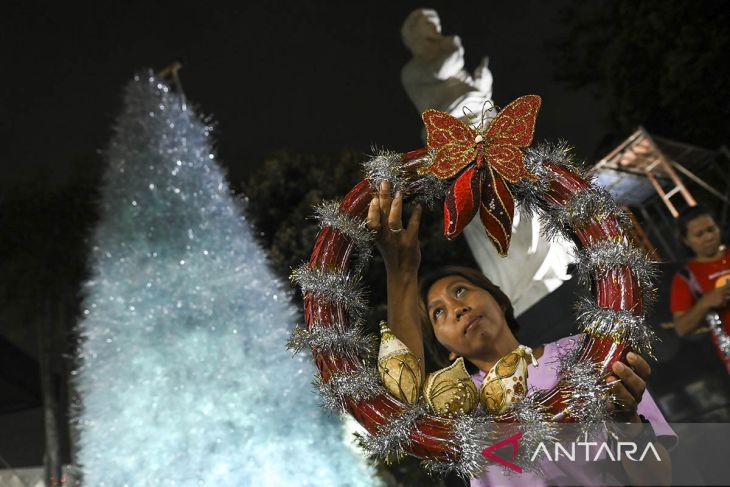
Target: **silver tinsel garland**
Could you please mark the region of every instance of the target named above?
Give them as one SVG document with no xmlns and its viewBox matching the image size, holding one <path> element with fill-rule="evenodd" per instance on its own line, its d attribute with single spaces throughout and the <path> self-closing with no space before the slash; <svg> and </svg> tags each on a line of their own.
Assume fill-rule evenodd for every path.
<svg viewBox="0 0 730 487">
<path fill-rule="evenodd" d="M 366 293 L 362 285 L 360 275 L 356 273 L 352 274 L 342 271 L 317 268 L 312 269 L 305 263 L 294 269 L 290 279 L 301 288 L 303 296 L 310 292 L 318 299 L 340 305 L 346 310 L 351 317 L 358 321 L 363 315 L 367 308 Z"/>
<path fill-rule="evenodd" d="M 573 157 L 572 148 L 565 140 L 559 140 L 555 142 L 543 141 L 538 143 L 524 150 L 524 160 L 526 167 L 529 171 L 539 175 L 549 170 L 545 166 L 545 162 L 550 162 L 563 167 L 584 179 L 589 180 L 586 169 L 584 171 L 584 164 L 576 164 Z"/>
<path fill-rule="evenodd" d="M 605 277 L 607 273 L 625 266 L 631 269 L 637 280 L 643 294 L 643 304 L 646 308 L 653 303 L 655 290 L 653 284 L 656 277 L 656 268 L 647 258 L 644 252 L 637 248 L 624 237 L 619 240 L 605 240 L 597 242 L 587 248 L 582 249 L 578 254 L 578 277 L 580 282 L 587 285 L 591 284 L 591 277 L 598 279 Z"/>
<path fill-rule="evenodd" d="M 296 326 L 289 339 L 287 347 L 297 354 L 306 348 L 318 351 L 353 357 L 367 358 L 373 356 L 376 344 L 375 335 L 364 335 L 363 330 L 363 324 L 360 322 L 346 328 L 341 324 L 326 326 L 315 322 L 309 330 L 300 326 Z"/>
<path fill-rule="evenodd" d="M 530 457 L 537 450 L 539 443 L 553 443 L 556 439 L 558 427 L 544 407 L 540 402 L 539 394 L 535 390 L 531 390 L 525 398 L 511 405 L 510 411 L 515 414 L 519 422 L 516 427 L 524 433 L 520 440 L 523 446 L 518 453 L 516 461 L 524 470 L 540 474 L 542 470 L 540 462 L 530 462 Z"/>
<path fill-rule="evenodd" d="M 519 439 L 520 447 L 514 463 L 520 466 L 524 471 L 539 474 L 543 471 L 541 465 L 530 461 L 531 456 L 540 443 L 550 443 L 556 440 L 557 424 L 551 420 L 551 416 L 540 403 L 539 395 L 532 391 L 520 401 L 512 404 L 507 412 L 499 416 L 484 413 L 481 408 L 474 413 L 456 417 L 452 424 L 454 441 L 453 445 L 459 453 L 459 460 L 451 463 L 426 460 L 421 463 L 429 472 L 442 475 L 452 472 L 465 479 L 473 478 L 483 474 L 488 467 L 488 463 L 482 452 L 487 447 L 516 433 L 521 432 L 523 436 Z M 513 413 L 519 420 L 515 423 L 503 423 L 500 418 Z M 508 475 L 512 471 L 504 470 Z"/>
<path fill-rule="evenodd" d="M 579 361 L 578 356 L 581 347 L 577 347 L 569 352 L 561 354 L 559 376 L 561 383 L 566 386 L 570 398 L 568 407 L 566 411 L 580 424 L 589 427 L 609 420 L 615 398 L 611 391 L 611 385 L 606 383 L 607 374 L 602 371 L 602 365 L 587 361 Z"/>
<path fill-rule="evenodd" d="M 578 300 L 576 305 L 577 317 L 581 331 L 588 333 L 611 338 L 615 340 L 625 341 L 637 353 L 653 357 L 652 350 L 652 343 L 656 338 L 655 332 L 646 325 L 644 315 L 637 316 L 627 311 L 617 311 L 597 306 L 593 300 L 585 297 Z"/>
<path fill-rule="evenodd" d="M 357 259 L 355 260 L 354 270 L 359 271 L 366 267 L 372 256 L 372 252 L 374 239 L 374 233 L 367 228 L 365 220 L 359 220 L 339 210 L 340 202 L 334 201 L 324 201 L 315 207 L 315 216 L 319 222 L 320 228 L 329 227 L 334 228 L 351 240 L 355 246 Z"/>
<path fill-rule="evenodd" d="M 367 400 L 388 392 L 382 385 L 379 377 L 374 367 L 363 365 L 355 371 L 333 373 L 328 381 L 324 381 L 321 375 L 317 375 L 313 382 L 321 396 L 323 407 L 332 411 L 339 412 L 345 410 L 345 399 L 350 398 L 356 401 Z"/>
<path fill-rule="evenodd" d="M 486 420 L 486 416 L 475 414 L 466 414 L 455 417 L 451 423 L 452 428 L 451 445 L 454 451 L 459 452 L 459 458 L 452 462 L 441 462 L 433 460 L 424 460 L 421 464 L 428 472 L 444 476 L 452 471 L 464 479 L 475 478 L 483 474 L 486 468 L 486 460 L 482 452 L 488 446 L 499 439 L 492 435 L 490 423 Z"/>
<path fill-rule="evenodd" d="M 624 210 L 620 208 L 610 194 L 602 188 L 595 186 L 575 192 L 564 205 L 555 205 L 550 208 L 549 213 L 554 224 L 558 225 L 563 234 L 573 228 L 581 228 L 593 222 L 598 222 L 609 217 L 614 217 L 624 231 L 630 227 L 631 223 Z"/>
<path fill-rule="evenodd" d="M 373 148 L 375 153 L 364 165 L 365 174 L 375 191 L 379 187 L 381 182 L 386 180 L 390 182 L 393 192 L 402 191 L 405 197 L 410 197 L 430 208 L 442 201 L 448 187 L 448 182 L 440 180 L 431 174 L 419 176 L 404 169 L 401 154 L 385 150 Z M 426 155 L 424 161 L 431 156 Z"/>
<path fill-rule="evenodd" d="M 368 451 L 371 457 L 389 462 L 395 459 L 401 458 L 405 453 L 405 448 L 412 443 L 410 436 L 415 427 L 418 420 L 427 414 L 426 406 L 421 403 L 406 407 L 400 414 L 396 414 L 388 418 L 388 422 L 379 428 L 375 434 L 371 434 L 357 435 L 359 444 Z"/>
<path fill-rule="evenodd" d="M 363 164 L 366 178 L 370 181 L 373 187 L 377 189 L 382 181 L 389 181 L 394 191 L 405 191 L 407 188 L 407 183 L 404 179 L 404 172 L 402 166 L 402 154 L 373 147 L 372 149 L 374 154 L 367 160 Z"/>
<path fill-rule="evenodd" d="M 513 193 L 520 206 L 521 210 L 529 217 L 535 212 L 542 215 L 548 207 L 544 200 L 545 194 L 549 191 L 551 181 L 555 178 L 555 174 L 545 166 L 544 162 L 549 161 L 564 167 L 577 174 L 581 174 L 580 170 L 573 162 L 570 146 L 563 140 L 556 143 L 543 142 L 524 150 L 524 163 L 527 170 L 537 176 L 537 180 L 524 179 L 513 186 Z"/>
<path fill-rule="evenodd" d="M 710 331 L 716 339 L 718 348 L 727 360 L 730 360 L 730 337 L 725 329 L 719 314 L 717 311 L 713 310 L 705 316 Z"/>
<path fill-rule="evenodd" d="M 629 217 L 615 202 L 609 193 L 600 187 L 593 186 L 576 192 L 562 205 L 547 205 L 540 214 L 544 229 L 544 233 L 547 238 L 551 238 L 555 236 L 563 236 L 571 239 L 574 228 L 581 228 L 593 222 L 598 222 L 609 217 L 614 217 L 624 233 L 630 228 L 631 224 Z"/>
</svg>

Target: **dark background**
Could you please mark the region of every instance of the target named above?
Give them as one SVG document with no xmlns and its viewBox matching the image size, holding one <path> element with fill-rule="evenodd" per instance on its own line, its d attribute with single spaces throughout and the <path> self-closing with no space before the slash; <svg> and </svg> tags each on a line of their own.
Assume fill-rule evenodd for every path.
<svg viewBox="0 0 730 487">
<path fill-rule="evenodd" d="M 63 1 L 41 5 L 7 4 L 2 19 L 4 65 L 1 126 L 7 142 L 2 144 L 2 189 L 19 181 L 59 184 L 88 169 L 89 161 L 107 143 L 113 118 L 119 110 L 121 88 L 139 68 L 159 69 L 179 57 L 186 64 L 180 74 L 187 97 L 215 119 L 220 160 L 229 171 L 234 186 L 269 153 L 283 147 L 302 152 L 332 152 L 345 148 L 367 153 L 372 143 L 402 151 L 421 146 L 419 117 L 400 85 L 400 69 L 411 56 L 400 41 L 400 26 L 410 10 L 423 5 L 415 2 L 264 1 L 258 2 L 192 4 L 184 2 L 97 2 L 83 8 Z M 469 70 L 488 54 L 494 78 L 494 99 L 501 107 L 521 94 L 537 93 L 544 98 L 535 139 L 563 137 L 575 145 L 579 155 L 592 156 L 603 134 L 604 108 L 585 90 L 575 90 L 555 82 L 555 63 L 549 60 L 547 41 L 566 29 L 556 22 L 565 1 L 552 2 L 431 2 L 441 16 L 444 33 L 461 35 Z"/>
</svg>

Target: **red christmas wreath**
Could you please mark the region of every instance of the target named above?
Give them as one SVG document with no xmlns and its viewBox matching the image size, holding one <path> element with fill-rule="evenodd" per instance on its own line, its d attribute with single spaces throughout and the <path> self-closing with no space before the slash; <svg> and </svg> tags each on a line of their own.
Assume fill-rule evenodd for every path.
<svg viewBox="0 0 730 487">
<path fill-rule="evenodd" d="M 306 328 L 296 328 L 289 345 L 294 349 L 311 348 L 319 373 L 316 381 L 326 407 L 347 410 L 369 433 L 362 443 L 376 457 L 387 458 L 407 452 L 424 460 L 424 466 L 434 472 L 454 471 L 466 477 L 479 475 L 487 461 L 481 453 L 496 422 L 513 424 L 523 433 L 522 440 L 535 445 L 552 434 L 555 422 L 597 423 L 609 418 L 609 389 L 604 379 L 612 363 L 623 358 L 630 349 L 650 354 L 653 334 L 644 322 L 645 306 L 652 291 L 652 267 L 627 236 L 627 219 L 606 191 L 591 184 L 573 164 L 565 143 L 530 146 L 541 98 L 531 95 L 511 102 L 484 130 L 471 128 L 443 112 L 424 112 L 429 147 L 401 154 L 382 151 L 365 163 L 366 178 L 356 185 L 340 203 L 322 205 L 317 212 L 322 225 L 308 263 L 296 269 L 292 277 L 303 291 Z M 578 302 L 578 323 L 586 338 L 575 354 L 562 358 L 559 384 L 550 391 L 532 392 L 498 416 L 477 413 L 448 418 L 433 415 L 421 404 L 407 405 L 386 392 L 371 359 L 372 340 L 361 332 L 361 317 L 367 305 L 359 273 L 372 248 L 372 234 L 363 226 L 373 192 L 384 179 L 392 182 L 394 190 L 401 190 L 406 198 L 428 202 L 444 200 L 444 233 L 451 239 L 478 213 L 499 253 L 507 253 L 515 196 L 525 212 L 540 212 L 550 232 L 562 234 L 576 242 L 579 258 L 578 275 L 591 288 L 592 296 Z"/>
</svg>

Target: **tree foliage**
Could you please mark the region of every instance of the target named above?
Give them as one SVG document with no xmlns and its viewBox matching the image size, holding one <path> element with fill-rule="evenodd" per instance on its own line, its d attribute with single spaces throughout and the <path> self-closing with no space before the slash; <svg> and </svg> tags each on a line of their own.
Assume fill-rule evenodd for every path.
<svg viewBox="0 0 730 487">
<path fill-rule="evenodd" d="M 555 40 L 552 52 L 559 79 L 575 87 L 589 87 L 608 102 L 611 127 L 616 138 L 625 137 L 639 125 L 645 125 L 651 132 L 678 140 L 713 148 L 730 141 L 730 63 L 726 60 L 730 49 L 730 4 L 722 0 L 682 0 L 670 2 L 653 0 L 639 2 L 624 0 L 597 3 L 574 0 L 562 13 L 562 21 L 566 27 L 564 35 Z"/>
</svg>

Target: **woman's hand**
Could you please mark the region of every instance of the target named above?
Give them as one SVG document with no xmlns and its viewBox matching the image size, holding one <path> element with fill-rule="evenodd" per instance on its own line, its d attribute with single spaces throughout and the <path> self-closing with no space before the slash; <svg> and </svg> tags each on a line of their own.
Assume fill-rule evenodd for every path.
<svg viewBox="0 0 730 487">
<path fill-rule="evenodd" d="M 730 301 L 730 281 L 727 281 L 725 285 L 716 288 L 704 294 L 700 299 L 698 303 L 705 309 L 721 309 L 727 306 Z"/>
<path fill-rule="evenodd" d="M 629 352 L 626 357 L 629 365 L 619 361 L 613 364 L 612 369 L 615 375 L 609 375 L 607 382 L 612 385 L 612 391 L 615 397 L 613 417 L 619 421 L 624 422 L 641 422 L 637 410 L 639 404 L 646 389 L 646 381 L 651 373 L 651 368 L 644 358 L 633 352 Z"/>
<path fill-rule="evenodd" d="M 379 193 L 374 196 L 369 207 L 367 221 L 367 227 L 378 232 L 377 245 L 383 257 L 388 273 L 401 274 L 417 273 L 421 258 L 418 236 L 418 231 L 422 209 L 420 205 L 415 206 L 407 225 L 404 229 L 402 220 L 403 196 L 401 192 L 397 192 L 394 198 L 391 197 L 391 184 L 385 180 L 380 187 Z"/>
<path fill-rule="evenodd" d="M 687 335 L 694 331 L 703 323 L 708 312 L 713 309 L 724 309 L 730 302 L 730 285 L 726 283 L 725 285 L 716 288 L 706 293 L 686 312 L 675 312 L 673 315 L 674 329 L 678 336 L 682 337 Z"/>
</svg>

